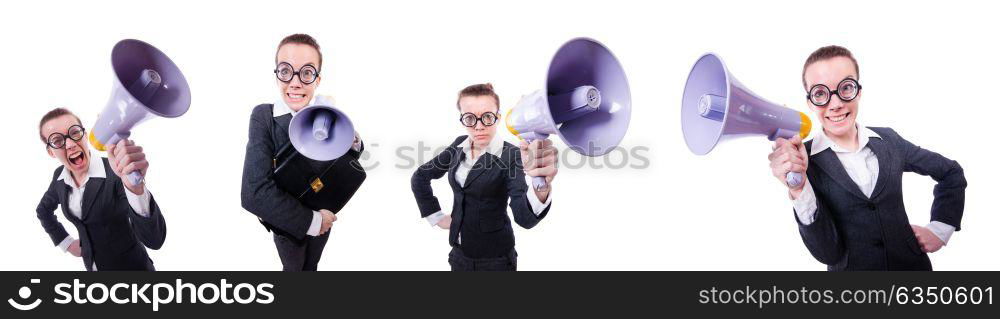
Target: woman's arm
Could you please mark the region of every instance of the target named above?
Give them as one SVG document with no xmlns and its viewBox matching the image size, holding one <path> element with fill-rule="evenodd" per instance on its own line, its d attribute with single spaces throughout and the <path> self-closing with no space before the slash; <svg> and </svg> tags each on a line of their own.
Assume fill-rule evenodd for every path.
<svg viewBox="0 0 1000 319">
<path fill-rule="evenodd" d="M 54 245 L 59 246 L 69 235 L 54 213 L 60 202 L 56 188 L 59 183 L 53 181 L 40 200 L 36 210 L 36 215 L 40 222 L 43 228 L 50 237 Z M 58 177 L 61 170 L 57 169 L 53 180 Z"/>
<path fill-rule="evenodd" d="M 249 128 L 249 139 L 247 145 L 242 177 L 241 202 L 243 207 L 269 224 L 301 239 L 305 237 L 308 230 L 313 221 L 314 212 L 286 192 L 279 189 L 274 181 L 268 177 L 272 169 L 273 159 L 275 152 L 271 138 L 270 128 L 272 124 L 265 121 L 273 121 L 268 111 L 269 105 L 262 105 L 255 108 L 251 116 Z"/>
<path fill-rule="evenodd" d="M 429 161 L 418 167 L 411 177 L 411 189 L 413 193 L 419 209 L 422 218 L 426 218 L 431 215 L 441 211 L 440 203 L 434 194 L 430 184 L 431 180 L 438 179 L 445 175 L 456 159 L 457 149 L 453 145 L 445 150 Z"/>
<path fill-rule="evenodd" d="M 947 158 L 937 153 L 922 148 L 913 144 L 899 136 L 896 132 L 892 131 L 897 136 L 905 155 L 904 171 L 932 177 L 937 183 L 933 190 L 934 199 L 931 208 L 931 221 L 938 221 L 953 226 L 956 230 L 960 230 L 960 225 L 964 210 L 966 181 L 963 169 L 958 162 Z"/>
<path fill-rule="evenodd" d="M 160 249 L 165 241 L 167 230 L 165 220 L 159 207 L 149 190 L 144 188 L 143 195 L 136 195 L 124 187 L 114 187 L 115 193 L 115 204 L 117 208 L 129 218 L 132 229 L 144 246 L 155 250 Z M 116 181 L 117 185 L 123 183 L 122 181 Z"/>
<path fill-rule="evenodd" d="M 523 168 L 523 164 L 520 150 L 516 148 L 505 148 L 504 158 L 510 158 L 507 162 L 503 163 L 507 166 L 507 171 L 505 175 L 505 182 L 508 195 L 510 199 L 509 206 L 513 214 L 514 219 L 517 224 L 526 229 L 534 228 L 548 213 L 550 206 L 550 201 L 547 197 L 545 203 L 541 203 L 536 197 L 536 202 L 533 206 L 529 197 L 538 196 L 534 190 L 529 189 Z M 530 190 L 531 194 L 527 194 Z M 551 182 L 549 186 L 551 189 Z"/>
<path fill-rule="evenodd" d="M 829 265 L 835 264 L 841 260 L 846 252 L 835 223 L 824 201 L 814 191 L 809 180 L 816 180 L 817 176 L 810 176 L 807 172 L 807 179 L 801 192 L 795 202 L 794 213 L 803 242 L 814 258 L 823 263 Z"/>
</svg>

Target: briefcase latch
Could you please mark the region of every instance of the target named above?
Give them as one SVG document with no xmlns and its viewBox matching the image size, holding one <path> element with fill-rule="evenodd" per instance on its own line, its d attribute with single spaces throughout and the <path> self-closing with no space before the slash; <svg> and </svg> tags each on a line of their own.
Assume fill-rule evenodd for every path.
<svg viewBox="0 0 1000 319">
<path fill-rule="evenodd" d="M 323 182 L 321 181 L 319 177 L 316 177 L 310 184 L 310 185 L 312 189 L 315 193 L 321 192 L 320 191 L 324 186 Z"/>
</svg>

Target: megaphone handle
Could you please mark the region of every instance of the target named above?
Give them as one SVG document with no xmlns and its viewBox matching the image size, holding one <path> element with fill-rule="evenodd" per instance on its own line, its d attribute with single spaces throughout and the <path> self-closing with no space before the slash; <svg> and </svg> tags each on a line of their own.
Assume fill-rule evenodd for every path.
<svg viewBox="0 0 1000 319">
<path fill-rule="evenodd" d="M 535 191 L 543 191 L 548 189 L 548 186 L 545 177 L 541 176 L 533 176 L 532 179 L 532 186 Z M 524 139 L 527 143 L 531 143 L 537 139 L 544 139 L 543 137 L 532 134 L 524 134 Z"/>
<path fill-rule="evenodd" d="M 548 187 L 545 177 L 541 176 L 534 176 L 532 179 L 533 189 L 537 191 L 542 191 L 547 189 Z"/>
<path fill-rule="evenodd" d="M 131 183 L 131 185 L 138 185 L 143 182 L 143 177 L 140 173 L 139 171 L 133 171 L 128 174 L 127 177 Z"/>
<path fill-rule="evenodd" d="M 116 133 L 111 136 L 106 145 L 116 145 L 119 141 L 127 139 L 130 135 L 130 132 L 124 132 L 120 133 Z M 134 171 L 129 173 L 126 177 L 128 178 L 132 185 L 138 185 L 143 182 L 143 177 L 139 171 Z"/>
<path fill-rule="evenodd" d="M 786 175 L 786 182 L 789 186 L 796 187 L 800 186 L 803 182 L 803 177 L 801 173 L 797 172 L 788 172 Z"/>
<path fill-rule="evenodd" d="M 801 173 L 795 172 L 787 172 L 785 181 L 788 185 L 794 187 L 800 186 L 803 182 L 803 177 Z M 779 137 L 789 139 L 799 134 L 799 132 L 788 130 L 781 128 L 779 128 L 767 138 L 772 141 Z"/>
</svg>

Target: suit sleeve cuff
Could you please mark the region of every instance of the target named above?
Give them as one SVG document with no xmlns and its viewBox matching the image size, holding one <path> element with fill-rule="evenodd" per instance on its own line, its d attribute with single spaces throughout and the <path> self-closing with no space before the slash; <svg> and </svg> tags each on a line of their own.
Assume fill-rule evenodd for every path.
<svg viewBox="0 0 1000 319">
<path fill-rule="evenodd" d="M 939 238 L 946 246 L 955 230 L 955 227 L 938 221 L 931 221 L 926 227 Z"/>
<path fill-rule="evenodd" d="M 432 227 L 437 225 L 446 215 L 441 211 L 438 211 L 426 217 L 425 218 Z"/>
<path fill-rule="evenodd" d="M 795 212 L 799 218 L 799 221 L 804 225 L 809 225 L 814 222 L 817 208 L 817 203 L 814 191 L 811 186 L 811 185 L 807 179 L 806 182 L 798 198 L 792 199 Z"/>
<path fill-rule="evenodd" d="M 76 239 L 71 236 L 66 236 L 66 238 L 61 242 L 57 245 L 62 251 L 63 252 L 67 252 L 70 245 L 70 244 Z"/>
<path fill-rule="evenodd" d="M 551 190 L 549 195 L 544 203 L 540 200 L 534 190 L 529 187 L 526 195 L 533 212 L 537 216 L 539 215 L 547 209 L 551 203 L 552 197 Z M 532 177 L 528 175 L 525 175 L 527 185 L 532 185 Z"/>
<path fill-rule="evenodd" d="M 322 225 L 322 214 L 317 211 L 313 211 L 313 217 L 310 226 L 307 231 L 306 235 L 315 237 L 318 236 Z"/>
<path fill-rule="evenodd" d="M 130 206 L 135 213 L 143 217 L 149 218 L 150 214 L 150 203 L 151 195 L 148 189 L 144 187 L 142 195 L 138 195 L 134 194 L 129 190 L 125 187 L 125 192 L 127 200 Z"/>
</svg>

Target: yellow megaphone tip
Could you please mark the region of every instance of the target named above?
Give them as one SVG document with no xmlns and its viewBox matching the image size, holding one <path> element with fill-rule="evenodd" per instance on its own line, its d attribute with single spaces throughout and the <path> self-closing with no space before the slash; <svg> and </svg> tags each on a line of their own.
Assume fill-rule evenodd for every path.
<svg viewBox="0 0 1000 319">
<path fill-rule="evenodd" d="M 800 130 L 800 136 L 803 140 L 808 137 L 811 131 L 812 127 L 812 123 L 809 117 L 804 112 L 800 112 L 801 123 Z"/>
<path fill-rule="evenodd" d="M 505 116 L 505 123 L 507 128 L 509 132 L 520 139 L 521 139 L 520 134 L 514 127 L 511 121 L 511 117 L 510 115 L 514 108 L 510 108 L 507 112 Z"/>
<path fill-rule="evenodd" d="M 93 147 L 99 151 L 103 152 L 107 150 L 106 149 L 105 145 L 98 141 L 94 134 L 95 133 L 91 130 L 88 135 L 88 139 L 90 143 Z"/>
</svg>

